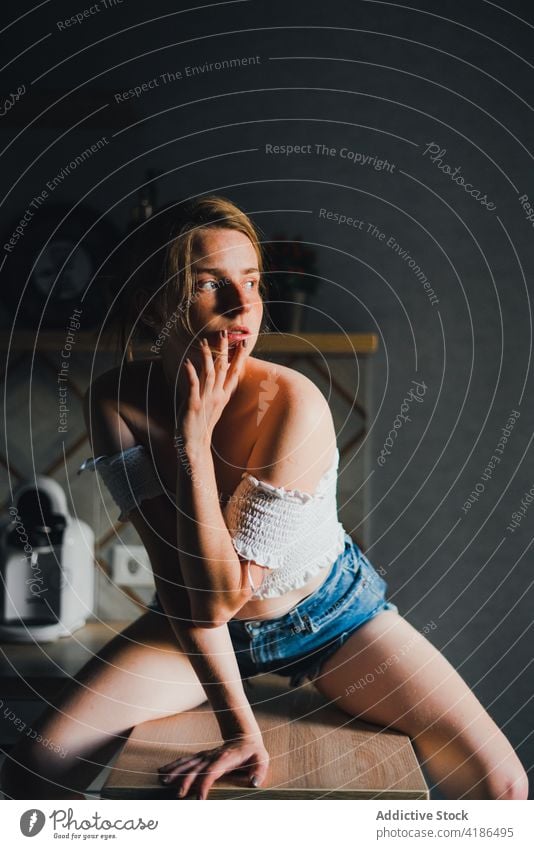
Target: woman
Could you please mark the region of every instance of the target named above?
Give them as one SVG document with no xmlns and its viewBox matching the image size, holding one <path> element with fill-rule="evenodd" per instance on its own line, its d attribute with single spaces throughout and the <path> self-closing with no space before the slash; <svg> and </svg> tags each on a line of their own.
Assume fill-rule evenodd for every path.
<svg viewBox="0 0 534 849">
<path fill-rule="evenodd" d="M 94 454 L 81 468 L 97 468 L 121 510 L 119 518 L 131 520 L 148 552 L 158 593 L 148 611 L 117 636 L 67 685 L 55 709 L 49 708 L 37 723 L 39 732 L 64 748 L 63 759 L 27 740 L 15 746 L 2 777 L 7 794 L 19 798 L 77 796 L 136 723 L 190 709 L 209 699 L 219 723 L 224 745 L 160 766 L 160 780 L 175 787 L 177 798 L 206 798 L 214 781 L 225 774 L 257 786 L 267 782 L 269 756 L 245 693 L 242 679 L 265 670 L 288 676 L 292 687 L 309 677 L 318 690 L 350 715 L 408 733 L 430 778 L 450 798 L 526 798 L 527 778 L 510 744 L 445 658 L 385 600 L 385 584 L 337 519 L 336 494 L 338 454 L 332 417 L 322 393 L 301 373 L 251 356 L 263 327 L 262 254 L 258 234 L 249 218 L 227 199 L 211 195 L 189 205 L 170 239 L 162 287 L 152 278 L 127 295 L 132 313 L 124 319 L 124 332 L 136 331 L 138 318 L 152 330 L 156 359 L 133 361 L 96 379 L 86 397 L 86 420 Z"/>
</svg>

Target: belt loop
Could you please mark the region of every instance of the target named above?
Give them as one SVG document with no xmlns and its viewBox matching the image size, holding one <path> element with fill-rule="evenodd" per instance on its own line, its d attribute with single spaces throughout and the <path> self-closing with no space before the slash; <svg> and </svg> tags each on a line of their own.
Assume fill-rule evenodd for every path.
<svg viewBox="0 0 534 849">
<path fill-rule="evenodd" d="M 294 609 L 291 614 L 293 620 L 291 624 L 291 628 L 292 632 L 297 634 L 303 632 L 305 629 L 305 624 L 298 610 Z"/>
<path fill-rule="evenodd" d="M 303 618 L 305 619 L 306 623 L 307 630 L 311 633 L 315 633 L 318 629 L 307 614 L 305 614 Z"/>
<path fill-rule="evenodd" d="M 295 609 L 292 613 L 293 618 L 297 620 L 297 622 L 292 622 L 290 627 L 293 633 L 300 633 L 305 632 L 312 633 L 318 630 L 316 626 L 312 622 L 307 614 L 301 615 L 299 611 Z"/>
</svg>

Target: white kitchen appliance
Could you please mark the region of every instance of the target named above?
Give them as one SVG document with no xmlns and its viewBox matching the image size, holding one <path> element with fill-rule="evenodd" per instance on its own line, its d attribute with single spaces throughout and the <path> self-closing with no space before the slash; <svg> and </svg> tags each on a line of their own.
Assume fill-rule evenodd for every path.
<svg viewBox="0 0 534 849">
<path fill-rule="evenodd" d="M 14 492 L 13 503 L 2 520 L 0 531 L 0 639 L 13 642 L 53 641 L 62 636 L 68 636 L 83 625 L 94 610 L 95 590 L 94 545 L 94 532 L 88 524 L 69 515 L 65 492 L 57 481 L 49 477 L 37 476 L 34 481 L 21 484 Z"/>
</svg>

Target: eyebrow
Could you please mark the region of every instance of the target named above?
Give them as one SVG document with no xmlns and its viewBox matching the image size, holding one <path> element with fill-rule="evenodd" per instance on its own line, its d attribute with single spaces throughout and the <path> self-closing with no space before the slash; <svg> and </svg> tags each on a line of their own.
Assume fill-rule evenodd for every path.
<svg viewBox="0 0 534 849">
<path fill-rule="evenodd" d="M 197 273 L 208 273 L 224 275 L 224 270 L 222 269 L 207 267 L 197 267 L 196 270 Z M 246 274 L 254 272 L 259 272 L 259 268 L 252 267 L 247 269 L 242 270 L 241 274 Z"/>
</svg>

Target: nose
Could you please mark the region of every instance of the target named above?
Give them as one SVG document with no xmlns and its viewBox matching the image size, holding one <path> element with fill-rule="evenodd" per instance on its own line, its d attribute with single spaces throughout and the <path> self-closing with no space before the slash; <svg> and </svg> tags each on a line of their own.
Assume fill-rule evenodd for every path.
<svg viewBox="0 0 534 849">
<path fill-rule="evenodd" d="M 226 284 L 220 290 L 221 296 L 224 300 L 227 314 L 239 313 L 243 313 L 247 314 L 252 308 L 252 299 L 257 296 L 254 291 L 250 291 L 245 288 L 244 284 L 226 278 Z"/>
</svg>

